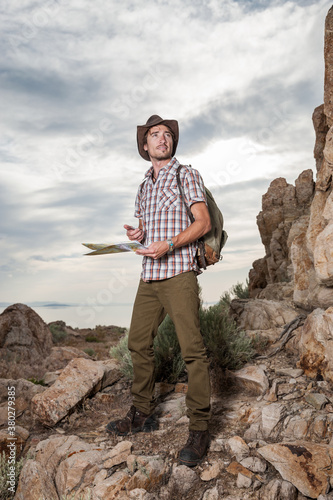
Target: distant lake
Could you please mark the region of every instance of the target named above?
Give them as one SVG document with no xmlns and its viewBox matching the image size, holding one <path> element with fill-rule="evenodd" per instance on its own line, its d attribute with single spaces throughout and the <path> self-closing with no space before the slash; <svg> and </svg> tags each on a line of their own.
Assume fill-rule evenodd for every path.
<svg viewBox="0 0 333 500">
<path fill-rule="evenodd" d="M 94 307 L 85 305 L 66 305 L 36 306 L 30 306 L 47 324 L 53 321 L 61 320 L 65 322 L 68 326 L 82 328 L 93 328 L 97 325 L 104 325 L 108 326 L 112 325 L 129 328 L 133 304 L 113 304 L 111 305 Z M 7 308 L 5 307 L 0 307 L 0 314 Z"/>
<path fill-rule="evenodd" d="M 51 304 L 43 306 L 33 305 L 27 304 L 47 323 L 59 320 L 64 321 L 67 326 L 82 328 L 93 328 L 98 325 L 112 326 L 111 325 L 122 327 L 129 328 L 131 319 L 133 304 L 121 303 L 102 306 Z M 204 308 L 212 305 L 215 303 L 204 303 Z M 7 308 L 0 306 L 0 314 Z"/>
</svg>

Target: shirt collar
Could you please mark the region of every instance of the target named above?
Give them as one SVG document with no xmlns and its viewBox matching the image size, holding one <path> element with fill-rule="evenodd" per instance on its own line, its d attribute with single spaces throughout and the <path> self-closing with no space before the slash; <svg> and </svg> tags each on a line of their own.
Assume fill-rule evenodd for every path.
<svg viewBox="0 0 333 500">
<path fill-rule="evenodd" d="M 179 162 L 176 158 L 175 156 L 174 156 L 167 165 L 166 165 L 159 171 L 164 171 L 171 170 L 172 167 L 176 167 L 177 168 L 179 164 Z M 145 178 L 153 175 L 153 167 L 151 164 L 151 166 L 145 173 Z"/>
</svg>

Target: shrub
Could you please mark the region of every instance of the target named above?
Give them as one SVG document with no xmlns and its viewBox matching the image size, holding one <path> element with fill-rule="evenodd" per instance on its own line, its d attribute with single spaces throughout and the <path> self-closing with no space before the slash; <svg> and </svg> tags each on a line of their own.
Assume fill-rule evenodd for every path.
<svg viewBox="0 0 333 500">
<path fill-rule="evenodd" d="M 240 283 L 238 283 L 231 288 L 232 293 L 238 298 L 241 299 L 245 299 L 249 298 L 249 282 L 247 278 L 245 285 Z"/>
<path fill-rule="evenodd" d="M 43 379 L 38 379 L 34 377 L 30 377 L 32 378 L 28 378 L 27 380 L 37 385 L 47 386 L 46 385 L 48 384 L 45 384 L 45 380 Z"/>
<path fill-rule="evenodd" d="M 247 337 L 244 331 L 239 330 L 234 320 L 229 317 L 227 308 L 224 299 L 217 304 L 206 309 L 200 309 L 200 320 L 201 330 L 212 368 L 227 369 L 239 369 L 242 365 L 246 363 L 254 356 L 255 352 L 253 348 L 251 338 Z"/>
<path fill-rule="evenodd" d="M 93 356 L 96 354 L 94 350 L 91 348 L 86 348 L 88 349 L 84 349 L 84 352 L 90 356 L 92 357 Z"/>
<path fill-rule="evenodd" d="M 13 467 L 8 463 L 8 459 L 4 451 L 0 455 L 0 498 L 3 500 L 12 499 L 14 495 L 12 491 L 9 490 L 9 483 L 7 482 L 9 473 L 11 472 L 10 467 Z M 24 463 L 24 459 L 22 458 L 16 462 L 15 467 L 15 485 L 14 489 L 16 490 L 18 484 L 19 476 L 23 467 Z"/>
<path fill-rule="evenodd" d="M 64 340 L 65 340 L 67 336 L 67 332 L 63 331 L 60 325 L 54 323 L 49 325 L 49 328 L 52 334 L 53 342 L 55 343 L 59 343 Z"/>
<path fill-rule="evenodd" d="M 154 340 L 155 364 L 156 381 L 160 381 L 164 380 L 174 384 L 181 376 L 185 374 L 185 364 L 182 358 L 179 344 L 174 325 L 168 314 L 158 329 L 157 337 Z"/>
<path fill-rule="evenodd" d="M 85 336 L 85 341 L 88 342 L 101 342 L 101 340 L 97 339 L 99 338 L 93 335 L 91 335 L 86 337 Z"/>
<path fill-rule="evenodd" d="M 117 345 L 110 348 L 109 354 L 120 362 L 120 370 L 125 377 L 129 379 L 133 379 L 133 368 L 131 356 L 128 347 L 128 332 L 127 331 L 123 337 L 120 340 Z"/>
</svg>

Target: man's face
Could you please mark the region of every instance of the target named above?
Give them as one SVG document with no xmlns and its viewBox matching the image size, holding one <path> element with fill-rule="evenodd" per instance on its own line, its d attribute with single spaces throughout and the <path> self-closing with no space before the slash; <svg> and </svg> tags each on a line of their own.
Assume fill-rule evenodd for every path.
<svg viewBox="0 0 333 500">
<path fill-rule="evenodd" d="M 171 159 L 172 155 L 173 145 L 173 141 L 172 134 L 170 130 L 167 126 L 161 124 L 153 127 L 149 129 L 147 136 L 147 142 L 144 146 L 145 151 L 147 151 L 151 159 L 160 160 L 166 160 Z"/>
</svg>

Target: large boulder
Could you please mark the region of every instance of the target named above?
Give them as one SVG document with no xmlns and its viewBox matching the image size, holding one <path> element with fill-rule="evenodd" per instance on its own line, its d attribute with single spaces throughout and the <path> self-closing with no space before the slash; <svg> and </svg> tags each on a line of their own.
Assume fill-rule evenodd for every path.
<svg viewBox="0 0 333 500">
<path fill-rule="evenodd" d="M 24 366 L 31 366 L 33 372 L 30 376 L 42 375 L 43 371 L 42 366 L 44 365 L 45 359 L 50 353 L 53 345 L 52 335 L 47 325 L 33 309 L 23 304 L 15 304 L 6 308 L 4 312 L 0 315 L 0 359 L 12 363 L 20 364 L 21 369 L 21 373 L 25 371 Z"/>
<path fill-rule="evenodd" d="M 272 444 L 259 448 L 258 452 L 262 456 L 274 466 L 285 480 L 291 482 L 304 496 L 317 499 L 321 494 L 325 495 L 330 490 L 330 481 L 332 481 L 332 469 L 331 465 L 333 457 L 333 448 L 327 445 L 303 442 L 291 442 L 287 443 Z"/>
<path fill-rule="evenodd" d="M 312 378 L 316 378 L 321 377 L 330 382 L 333 382 L 333 306 L 326 310 L 320 309 L 315 309 L 307 318 L 303 326 L 299 342 L 300 358 L 299 365 L 304 371 L 306 375 Z"/>
<path fill-rule="evenodd" d="M 111 385 L 120 379 L 120 373 L 118 369 L 118 364 L 114 360 L 98 361 L 94 361 L 90 359 L 85 359 L 80 357 L 72 360 L 63 370 L 53 385 L 42 393 L 35 395 L 31 402 L 31 407 L 33 412 L 42 423 L 47 426 L 52 427 L 65 417 L 73 408 L 85 398 L 94 394 L 107 385 Z"/>
<path fill-rule="evenodd" d="M 270 329 L 283 327 L 288 323 L 296 318 L 299 314 L 296 308 L 290 303 L 263 299 L 235 299 L 231 301 L 230 307 L 231 313 L 236 320 L 240 328 L 250 331 L 261 331 Z"/>
</svg>

